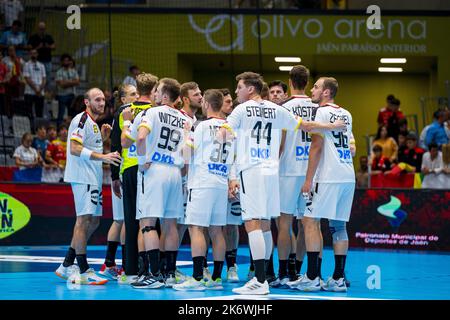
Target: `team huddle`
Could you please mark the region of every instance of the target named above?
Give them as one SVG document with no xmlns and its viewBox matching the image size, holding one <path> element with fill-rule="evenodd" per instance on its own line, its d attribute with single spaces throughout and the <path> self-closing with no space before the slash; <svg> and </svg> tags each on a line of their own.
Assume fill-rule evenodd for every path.
<svg viewBox="0 0 450 320">
<path fill-rule="evenodd" d="M 296 289 L 302 291 L 346 291 L 349 284 L 344 272 L 348 248 L 346 224 L 349 220 L 355 186 L 353 159 L 355 152 L 351 113 L 333 102 L 339 87 L 335 78 L 320 77 L 311 90 L 311 98 L 304 93 L 309 79 L 309 70 L 300 64 L 289 72 L 289 86 L 291 95 L 287 100 L 263 100 L 264 80 L 258 73 L 245 72 L 237 76 L 236 104 L 227 89 L 209 89 L 202 93 L 197 84 L 192 82 L 182 84 L 171 78 L 160 79 L 148 73 L 137 75 L 136 86 L 123 86 L 118 90 L 122 105 L 118 110 L 113 125 L 98 126 L 94 120 L 103 113 L 105 101 L 102 91 L 94 87 L 85 93 L 86 110 L 75 117 L 70 124 L 65 181 L 72 185 L 77 216 L 72 241 L 64 261 L 56 271 L 57 276 L 67 280 L 76 270 L 81 284 L 100 285 L 114 279 L 138 289 L 172 288 L 181 291 L 223 290 L 222 275 L 225 259 L 227 264 L 226 282 L 239 282 L 236 261 L 240 225 L 244 223 L 251 254 L 251 264 L 246 285 L 232 289 L 233 293 L 263 295 L 270 293 L 270 287 Z M 98 275 L 89 265 L 86 256 L 87 241 L 98 226 L 102 210 L 102 163 L 111 164 L 114 221 L 108 234 L 108 245 L 105 262 Z M 325 282 L 321 273 L 323 241 L 320 224 L 321 219 L 328 219 L 335 257 L 335 271 Z M 178 251 L 186 229 L 189 233 L 193 268 L 192 276 L 184 275 L 176 266 Z M 279 267 L 277 278 L 273 271 L 273 241 L 271 219 L 276 220 Z M 206 259 L 210 243 L 214 261 L 213 274 L 209 272 Z M 122 270 L 115 265 L 115 252 L 122 243 Z M 111 152 L 103 154 L 103 142 L 111 136 Z M 302 275 L 300 271 L 305 253 L 307 257 L 307 271 Z M 198 121 L 195 115 L 201 109 L 204 121 Z M 293 231 L 294 217 L 298 225 L 297 235 Z"/>
</svg>

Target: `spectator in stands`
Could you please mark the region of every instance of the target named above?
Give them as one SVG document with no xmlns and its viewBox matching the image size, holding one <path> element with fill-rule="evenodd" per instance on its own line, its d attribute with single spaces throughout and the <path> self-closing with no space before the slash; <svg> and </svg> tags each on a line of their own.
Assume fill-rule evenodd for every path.
<svg viewBox="0 0 450 320">
<path fill-rule="evenodd" d="M 15 158 L 16 164 L 21 170 L 29 168 L 34 168 L 39 166 L 42 160 L 39 154 L 36 149 L 31 146 L 32 144 L 33 138 L 31 133 L 25 133 L 22 137 L 22 144 L 15 149 L 13 156 Z"/>
<path fill-rule="evenodd" d="M 26 83 L 24 95 L 25 103 L 31 119 L 34 119 L 34 114 L 36 117 L 43 118 L 44 99 L 46 80 L 46 75 L 45 66 L 38 61 L 38 52 L 35 48 L 30 51 L 30 61 L 26 62 L 24 68 L 23 75 Z M 33 127 L 35 125 L 32 123 Z"/>
<path fill-rule="evenodd" d="M 376 138 L 373 142 L 373 145 L 377 145 L 381 146 L 382 150 L 382 155 L 386 157 L 387 157 L 390 162 L 393 163 L 397 161 L 398 151 L 398 146 L 394 139 L 393 138 L 388 136 L 388 132 L 387 127 L 386 125 L 383 125 L 379 127 Z"/>
<path fill-rule="evenodd" d="M 399 118 L 398 125 L 399 131 L 397 136 L 395 136 L 397 143 L 398 141 L 398 135 L 402 134 L 405 136 L 407 136 L 409 133 L 408 126 L 408 122 L 406 118 L 401 118 L 400 120 Z"/>
<path fill-rule="evenodd" d="M 0 4 L 0 11 L 3 17 L 4 25 L 4 31 L 9 30 L 12 26 L 14 21 L 18 20 L 22 20 L 21 17 L 23 11 L 24 13 L 24 8 L 20 0 L 3 0 Z"/>
<path fill-rule="evenodd" d="M 359 158 L 360 166 L 360 167 L 356 174 L 356 178 L 357 188 L 368 188 L 368 157 L 366 156 L 362 156 Z"/>
<path fill-rule="evenodd" d="M 449 143 L 449 139 L 445 130 L 444 123 L 446 120 L 446 110 L 437 110 L 434 114 L 434 120 L 433 122 L 426 131 L 425 144 L 429 145 L 433 143 L 437 144 L 440 149 L 442 145 Z"/>
<path fill-rule="evenodd" d="M 428 188 L 433 189 L 433 188 L 437 189 L 441 187 L 440 182 L 439 175 L 444 174 L 445 176 L 445 172 L 443 172 L 444 166 L 442 155 L 442 153 L 439 149 L 437 144 L 432 143 L 428 146 L 428 150 L 423 156 L 422 166 L 421 170 L 424 176 L 422 183 L 422 188 Z"/>
<path fill-rule="evenodd" d="M 407 136 L 406 141 L 407 149 L 403 152 L 398 154 L 398 165 L 396 169 L 392 173 L 398 175 L 399 171 L 414 172 L 420 173 L 422 165 L 422 160 L 425 150 L 417 146 L 417 139 L 416 135 L 411 133 Z"/>
<path fill-rule="evenodd" d="M 379 126 L 379 127 L 383 125 L 389 125 L 389 119 L 395 114 L 393 120 L 397 119 L 401 119 L 404 118 L 403 112 L 399 110 L 400 102 L 398 99 L 396 99 L 394 95 L 391 94 L 387 96 L 386 100 L 387 104 L 385 108 L 382 108 L 379 112 L 377 121 Z"/>
<path fill-rule="evenodd" d="M 3 57 L 3 55 L 0 50 L 0 115 L 6 115 L 6 109 L 5 105 L 6 101 L 6 95 L 5 97 L 6 90 L 5 86 L 8 81 L 8 68 L 4 62 L 2 61 Z"/>
<path fill-rule="evenodd" d="M 65 165 L 66 165 L 66 155 L 67 139 L 68 131 L 67 126 L 61 125 L 58 130 L 58 138 L 52 141 L 48 146 L 46 152 L 46 160 L 50 165 L 50 169 L 46 173 L 46 178 L 42 181 L 49 182 L 61 182 L 63 181 Z"/>
<path fill-rule="evenodd" d="M 47 137 L 50 143 L 54 141 L 57 137 L 57 130 L 55 125 L 52 124 L 47 127 Z"/>
<path fill-rule="evenodd" d="M 382 154 L 383 148 L 379 145 L 374 145 L 372 149 L 373 153 L 373 155 L 371 165 L 371 174 L 378 174 L 388 172 L 391 168 L 391 164 L 393 163 L 389 160 L 390 159 Z"/>
<path fill-rule="evenodd" d="M 13 99 L 19 98 L 21 92 L 22 82 L 22 71 L 24 62 L 23 59 L 17 56 L 14 46 L 8 46 L 8 56 L 4 57 L 2 61 L 8 68 L 7 81 L 5 85 L 6 101 L 5 102 L 6 110 L 6 114 L 11 118 L 14 112 L 12 109 L 13 107 Z"/>
<path fill-rule="evenodd" d="M 388 119 L 388 125 L 387 123 L 388 131 L 388 136 L 393 137 L 397 142 L 399 131 L 400 133 L 400 120 L 405 119 L 403 113 L 399 110 L 400 106 L 400 100 L 396 98 L 394 98 L 391 103 L 393 109 L 392 113 Z"/>
<path fill-rule="evenodd" d="M 3 32 L 3 33 L 0 39 L 0 48 L 3 50 L 10 46 L 14 46 L 18 57 L 24 58 L 27 49 L 29 49 L 27 42 L 27 38 L 25 33 L 21 31 L 22 25 L 21 21 L 15 20 L 13 23 L 11 30 Z"/>
<path fill-rule="evenodd" d="M 33 139 L 32 143 L 32 147 L 36 149 L 40 155 L 42 159 L 44 159 L 45 161 L 46 155 L 46 151 L 49 144 L 49 142 L 47 138 L 47 130 L 45 125 L 40 125 L 37 129 L 36 135 Z"/>
<path fill-rule="evenodd" d="M 29 38 L 28 43 L 32 49 L 36 49 L 38 53 L 38 61 L 44 65 L 46 72 L 46 77 L 47 89 L 51 81 L 52 61 L 52 51 L 56 48 L 54 40 L 51 35 L 46 33 L 46 23 L 42 21 L 38 23 L 37 33 L 33 35 Z"/>
<path fill-rule="evenodd" d="M 281 105 L 288 97 L 287 93 L 288 89 L 288 88 L 287 84 L 286 84 L 280 80 L 274 80 L 268 84 L 269 90 L 269 101 L 270 101 L 279 105 Z"/>
<path fill-rule="evenodd" d="M 398 139 L 398 152 L 399 154 L 403 152 L 407 149 L 406 142 L 406 138 L 408 134 L 400 133 L 399 132 Z"/>
<path fill-rule="evenodd" d="M 137 86 L 136 81 L 136 76 L 141 73 L 140 69 L 135 65 L 134 65 L 129 68 L 129 74 L 124 80 L 122 84 L 125 85 L 129 84 L 134 86 L 135 87 Z"/>
<path fill-rule="evenodd" d="M 73 68 L 74 62 L 71 56 L 67 54 L 63 54 L 61 57 L 61 68 L 57 71 L 55 80 L 57 85 L 57 99 L 59 103 L 57 121 L 57 125 L 60 125 L 63 121 L 66 110 L 68 110 L 68 114 L 72 117 L 76 115 L 69 109 L 75 97 L 76 92 L 76 88 L 80 82 L 78 74 L 75 68 Z"/>
<path fill-rule="evenodd" d="M 447 107 L 445 107 L 444 112 L 445 116 L 444 117 L 445 120 L 444 125 L 445 131 L 450 142 L 450 109 Z"/>
</svg>

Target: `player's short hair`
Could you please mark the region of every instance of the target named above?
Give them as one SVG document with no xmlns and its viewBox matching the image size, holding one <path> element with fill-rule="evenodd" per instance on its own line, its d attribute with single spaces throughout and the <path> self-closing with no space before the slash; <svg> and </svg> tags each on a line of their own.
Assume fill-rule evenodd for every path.
<svg viewBox="0 0 450 320">
<path fill-rule="evenodd" d="M 183 99 L 183 97 L 188 97 L 189 95 L 189 90 L 194 90 L 200 87 L 199 86 L 196 82 L 190 81 L 192 82 L 186 82 L 181 85 L 180 90 L 180 95 Z"/>
<path fill-rule="evenodd" d="M 84 97 L 84 99 L 90 100 L 90 95 L 92 91 L 97 90 L 101 91 L 103 94 L 103 90 L 99 89 L 101 88 L 94 87 L 89 89 L 85 92 Z"/>
<path fill-rule="evenodd" d="M 244 80 L 243 81 L 244 85 L 248 87 L 248 86 L 252 86 L 254 87 L 257 94 L 261 94 L 261 93 L 263 89 L 263 78 L 260 74 L 252 72 L 244 72 L 236 76 L 236 81 Z"/>
<path fill-rule="evenodd" d="M 216 89 L 208 89 L 210 90 L 206 90 L 203 96 L 203 99 L 210 104 L 213 110 L 213 111 L 218 112 L 220 111 L 223 104 L 223 100 L 224 96 L 221 91 L 222 90 Z"/>
<path fill-rule="evenodd" d="M 297 65 L 293 67 L 289 73 L 289 77 L 291 81 L 293 88 L 299 90 L 304 90 L 308 82 L 310 76 L 310 72 L 308 68 L 302 65 Z"/>
<path fill-rule="evenodd" d="M 121 84 L 113 93 L 114 101 L 114 105 L 116 109 L 122 105 L 122 103 L 121 98 L 126 96 L 127 90 L 130 88 L 135 88 L 134 85 L 130 84 Z"/>
<path fill-rule="evenodd" d="M 171 78 L 164 78 L 159 81 L 163 84 L 161 88 L 161 93 L 162 95 L 167 94 L 171 102 L 175 102 L 180 95 L 180 90 L 181 86 L 179 82 L 175 79 Z"/>
<path fill-rule="evenodd" d="M 338 89 L 338 83 L 336 79 L 332 77 L 323 77 L 320 79 L 323 79 L 323 90 L 329 89 L 331 98 L 333 98 L 336 96 Z"/>
<path fill-rule="evenodd" d="M 136 86 L 137 92 L 141 95 L 148 96 L 156 85 L 157 85 L 158 81 L 158 77 L 155 76 L 149 73 L 140 73 L 140 74 L 136 76 Z"/>
<path fill-rule="evenodd" d="M 265 82 L 263 82 L 263 85 L 260 95 L 262 99 L 267 100 L 269 99 L 269 87 L 267 83 Z"/>
<path fill-rule="evenodd" d="M 382 152 L 382 147 L 380 145 L 376 144 L 377 145 L 374 145 L 372 149 L 374 153 L 375 152 Z"/>
<path fill-rule="evenodd" d="M 223 89 L 219 89 L 222 93 L 224 97 L 228 95 L 231 95 L 231 93 L 229 89 L 227 88 L 221 88 Z"/>
<path fill-rule="evenodd" d="M 288 88 L 287 84 L 280 80 L 275 80 L 271 82 L 268 85 L 269 89 L 275 86 L 280 86 L 285 94 L 287 92 Z"/>
</svg>

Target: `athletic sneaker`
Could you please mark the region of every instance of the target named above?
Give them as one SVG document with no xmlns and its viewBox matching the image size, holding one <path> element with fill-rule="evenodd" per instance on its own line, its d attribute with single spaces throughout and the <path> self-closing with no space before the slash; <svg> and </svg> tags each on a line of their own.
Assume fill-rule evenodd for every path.
<svg viewBox="0 0 450 320">
<path fill-rule="evenodd" d="M 298 285 L 296 287 L 297 290 L 311 292 L 320 291 L 321 289 L 320 278 L 317 276 L 314 280 L 310 280 L 307 276 L 307 274 L 305 274 L 300 277 L 298 281 Z"/>
<path fill-rule="evenodd" d="M 287 282 L 286 284 L 288 288 L 292 289 L 296 289 L 300 282 L 302 277 L 300 274 L 297 279 L 292 281 Z"/>
<path fill-rule="evenodd" d="M 135 284 L 142 282 L 146 276 L 147 277 L 149 274 L 147 273 L 143 273 L 145 274 L 139 274 L 133 278 L 130 279 L 130 285 L 133 286 Z"/>
<path fill-rule="evenodd" d="M 252 280 L 255 276 L 255 271 L 253 270 L 249 270 L 247 277 L 247 281 L 248 281 Z"/>
<path fill-rule="evenodd" d="M 269 284 L 275 281 L 276 281 L 276 279 L 275 275 L 267 275 L 266 273 L 266 279 Z"/>
<path fill-rule="evenodd" d="M 89 268 L 89 269 L 85 271 L 86 272 L 80 274 L 80 284 L 87 285 L 102 285 L 107 284 L 108 280 L 102 277 L 98 276 L 95 272 L 93 268 Z"/>
<path fill-rule="evenodd" d="M 117 266 L 107 267 L 106 264 L 103 264 L 99 272 L 99 274 L 110 280 L 117 280 L 120 271 L 118 267 Z"/>
<path fill-rule="evenodd" d="M 70 274 L 69 275 L 70 270 L 71 269 L 69 268 L 73 266 L 66 267 L 62 266 L 64 265 L 62 263 L 57 269 L 55 272 L 56 275 L 61 278 L 65 280 L 67 280 Z"/>
<path fill-rule="evenodd" d="M 175 279 L 177 284 L 179 284 L 185 281 L 190 277 L 186 275 L 177 268 L 175 272 Z"/>
<path fill-rule="evenodd" d="M 269 286 L 275 288 L 288 288 L 287 282 L 288 284 L 289 280 L 289 276 L 285 275 L 287 276 L 284 276 L 280 279 L 278 276 L 274 281 L 270 282 L 269 281 Z"/>
<path fill-rule="evenodd" d="M 254 277 L 243 286 L 241 287 L 232 289 L 233 292 L 238 294 L 247 295 L 266 295 L 270 293 L 268 282 L 266 281 L 263 283 L 258 282 L 257 278 L 255 277 Z"/>
<path fill-rule="evenodd" d="M 227 282 L 232 283 L 236 283 L 240 281 L 238 275 L 238 268 L 236 264 L 234 264 L 234 266 L 229 268 L 227 272 L 227 274 L 226 278 Z"/>
<path fill-rule="evenodd" d="M 209 267 L 204 267 L 203 270 L 203 279 L 212 280 L 212 276 L 208 268 Z"/>
<path fill-rule="evenodd" d="M 161 274 L 159 274 L 155 276 L 150 273 L 148 274 L 150 275 L 145 276 L 142 281 L 139 281 L 132 284 L 132 287 L 136 289 L 155 289 L 159 288 L 164 287 L 164 280 Z"/>
<path fill-rule="evenodd" d="M 191 277 L 187 278 L 183 283 L 173 285 L 172 288 L 178 291 L 202 291 L 206 290 L 205 284 L 203 280 L 198 281 L 195 279 Z"/>
<path fill-rule="evenodd" d="M 177 282 L 175 273 L 171 272 L 167 274 L 165 278 L 165 287 L 170 288 L 172 288 L 174 285 L 185 282 L 186 280 L 179 282 L 179 283 Z"/>
<path fill-rule="evenodd" d="M 347 292 L 347 288 L 344 277 L 337 280 L 334 280 L 331 276 L 322 287 L 322 289 L 325 291 L 340 292 Z"/>
<path fill-rule="evenodd" d="M 203 279 L 204 283 L 204 286 L 209 290 L 223 290 L 224 288 L 222 284 L 222 279 L 220 278 L 215 279 L 217 280 L 208 279 L 210 280 Z"/>
</svg>

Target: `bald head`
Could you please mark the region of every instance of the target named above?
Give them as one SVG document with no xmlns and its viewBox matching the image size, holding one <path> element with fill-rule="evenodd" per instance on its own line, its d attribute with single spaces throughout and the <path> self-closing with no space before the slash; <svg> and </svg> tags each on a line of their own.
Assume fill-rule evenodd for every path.
<svg viewBox="0 0 450 320">
<path fill-rule="evenodd" d="M 92 97 L 93 96 L 99 93 L 101 93 L 103 94 L 102 90 L 98 88 L 94 87 L 95 88 L 91 88 L 86 91 L 84 95 L 84 99 L 91 99 Z"/>
</svg>

